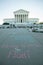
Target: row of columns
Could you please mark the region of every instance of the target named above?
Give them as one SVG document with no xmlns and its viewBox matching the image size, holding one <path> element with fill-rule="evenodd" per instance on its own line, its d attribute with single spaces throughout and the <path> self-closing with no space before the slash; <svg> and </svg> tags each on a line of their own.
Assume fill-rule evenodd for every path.
<svg viewBox="0 0 43 65">
<path fill-rule="evenodd" d="M 28 14 L 26 15 L 27 14 L 23 15 L 20 15 L 16 14 L 15 16 L 15 20 L 18 24 L 20 22 L 21 24 L 21 19 L 23 23 L 24 22 L 28 21 Z"/>
</svg>

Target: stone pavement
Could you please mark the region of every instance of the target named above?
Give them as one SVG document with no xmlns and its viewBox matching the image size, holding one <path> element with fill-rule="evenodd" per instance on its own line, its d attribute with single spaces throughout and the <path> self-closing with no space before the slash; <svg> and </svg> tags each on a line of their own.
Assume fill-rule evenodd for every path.
<svg viewBox="0 0 43 65">
<path fill-rule="evenodd" d="M 0 65 L 4 65 L 2 64 L 7 65 L 18 65 L 16 64 L 21 65 L 43 65 L 43 33 L 39 33 L 29 32 L 29 29 L 25 28 L 15 28 L 13 29 L 0 29 Z"/>
</svg>

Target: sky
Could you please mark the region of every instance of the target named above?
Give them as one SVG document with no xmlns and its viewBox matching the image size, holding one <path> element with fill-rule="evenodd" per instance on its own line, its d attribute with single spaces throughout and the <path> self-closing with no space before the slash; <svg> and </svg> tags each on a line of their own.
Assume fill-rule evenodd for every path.
<svg viewBox="0 0 43 65">
<path fill-rule="evenodd" d="M 8 18 L 14 18 L 14 13 L 13 12 L 17 10 L 22 9 L 29 11 L 29 18 L 39 18 L 39 22 L 42 22 L 43 20 L 43 0 L 0 0 L 0 24 L 2 24 L 4 22 L 3 19 Z"/>
</svg>

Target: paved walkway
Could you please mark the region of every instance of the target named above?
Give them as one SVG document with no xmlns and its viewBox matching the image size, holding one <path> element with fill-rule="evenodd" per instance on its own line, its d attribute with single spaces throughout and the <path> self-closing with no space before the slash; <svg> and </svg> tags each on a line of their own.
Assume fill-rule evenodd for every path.
<svg viewBox="0 0 43 65">
<path fill-rule="evenodd" d="M 33 33 L 33 32 L 29 32 L 29 30 L 24 28 L 22 29 L 23 28 L 7 29 L 7 30 L 3 29 L 2 30 L 0 29 L 0 65 L 2 64 L 3 65 L 4 62 L 4 65 L 14 65 L 15 64 L 17 65 L 18 64 L 19 65 L 20 64 L 20 65 L 43 65 L 43 33 Z M 15 53 L 17 53 L 16 56 Z M 16 60 L 15 60 L 15 57 L 16 57 Z M 17 59 L 19 59 L 18 61 Z M 15 54 L 15 57 L 14 57 Z M 21 61 L 20 61 L 21 58 Z M 23 54 L 21 55 L 21 54 Z M 19 56 L 19 57 L 18 57 Z M 15 61 L 15 62 L 14 62 Z M 20 61 L 20 62 L 19 61 Z"/>
</svg>

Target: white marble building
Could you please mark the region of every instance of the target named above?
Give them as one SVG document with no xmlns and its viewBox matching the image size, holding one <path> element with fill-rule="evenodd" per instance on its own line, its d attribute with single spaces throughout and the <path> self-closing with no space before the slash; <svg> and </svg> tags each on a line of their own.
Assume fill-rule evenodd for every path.
<svg viewBox="0 0 43 65">
<path fill-rule="evenodd" d="M 29 11 L 28 11 L 21 9 L 13 12 L 14 14 L 14 18 L 10 19 L 4 19 L 4 23 L 5 22 L 12 24 L 17 24 L 22 25 L 27 24 L 31 24 L 39 22 L 39 19 L 37 18 L 29 18 Z"/>
<path fill-rule="evenodd" d="M 14 12 L 15 20 L 17 23 L 21 23 L 28 22 L 28 14 L 29 12 L 21 9 L 19 10 Z"/>
</svg>

